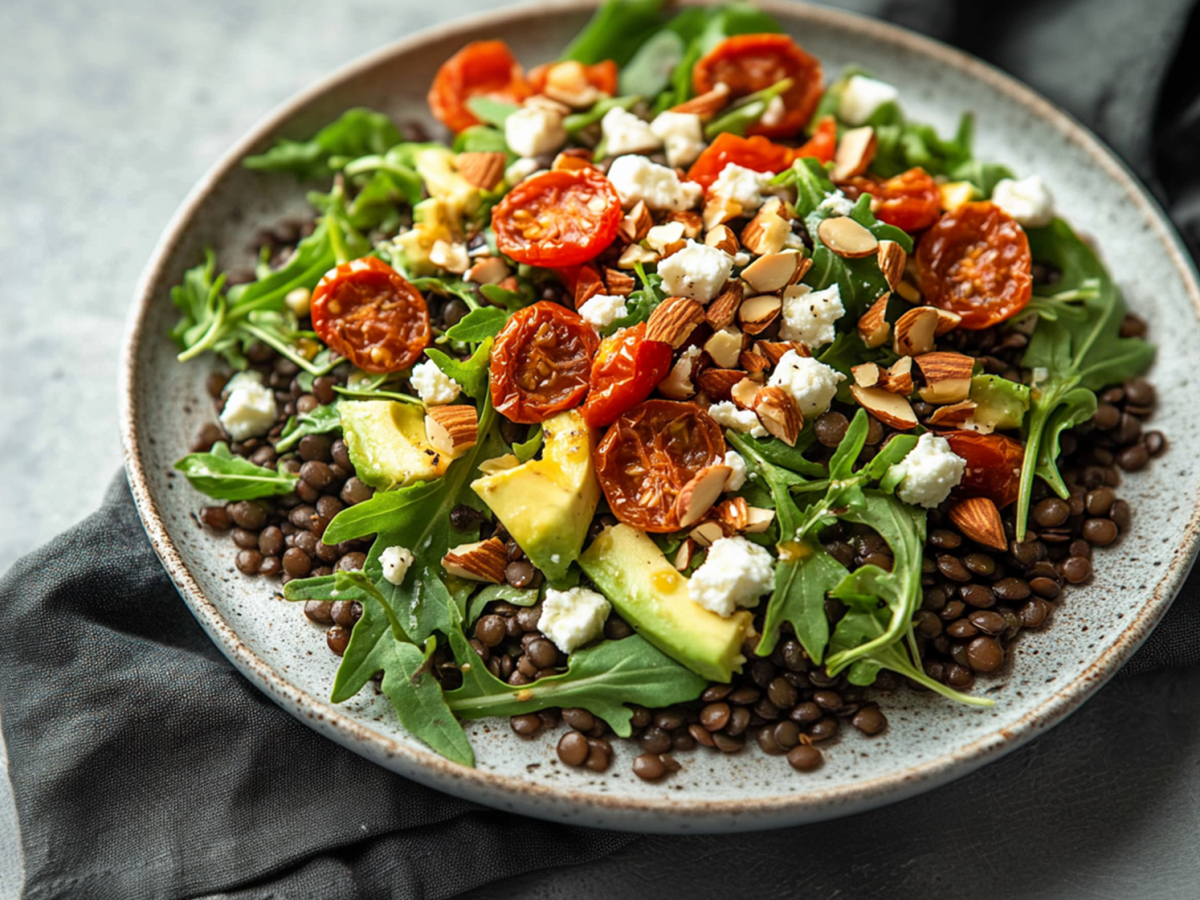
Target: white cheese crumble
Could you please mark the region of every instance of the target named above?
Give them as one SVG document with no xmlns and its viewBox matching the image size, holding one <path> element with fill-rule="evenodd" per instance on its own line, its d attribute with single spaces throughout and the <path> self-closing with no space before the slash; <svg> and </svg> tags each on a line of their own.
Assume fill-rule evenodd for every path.
<svg viewBox="0 0 1200 900">
<path fill-rule="evenodd" d="M 606 156 L 621 156 L 627 154 L 652 152 L 661 146 L 661 141 L 651 128 L 650 124 L 644 121 L 636 115 L 620 107 L 613 107 L 601 118 L 601 128 L 604 140 Z"/>
<path fill-rule="evenodd" d="M 234 376 L 226 386 L 227 398 L 219 419 L 231 438 L 236 442 L 264 434 L 274 425 L 277 415 L 276 403 L 273 391 L 263 384 L 263 376 L 259 371 L 247 370 Z"/>
<path fill-rule="evenodd" d="M 708 195 L 731 201 L 741 206 L 744 212 L 758 209 L 764 201 L 762 194 L 773 177 L 772 173 L 762 173 L 730 162 L 721 171 L 708 190 Z"/>
<path fill-rule="evenodd" d="M 558 111 L 538 106 L 525 106 L 506 117 L 504 125 L 505 139 L 508 146 L 513 152 L 523 157 L 534 157 L 542 154 L 555 152 L 566 143 L 567 134 L 563 126 L 563 116 Z"/>
<path fill-rule="evenodd" d="M 846 197 L 840 189 L 826 195 L 825 198 L 817 207 L 818 210 L 828 210 L 834 214 L 840 216 L 848 216 L 853 210 L 855 206 L 855 202 Z"/>
<path fill-rule="evenodd" d="M 764 126 L 772 128 L 778 125 L 782 122 L 786 112 L 786 107 L 781 95 L 776 95 L 769 101 L 765 110 L 760 118 L 760 123 Z"/>
<path fill-rule="evenodd" d="M 457 274 L 464 274 L 470 265 L 470 261 L 465 244 L 448 242 L 440 239 L 435 241 L 429 255 L 430 262 L 446 271 Z"/>
<path fill-rule="evenodd" d="M 1041 177 L 1034 175 L 1021 180 L 1003 179 L 996 184 L 991 200 L 1024 227 L 1038 227 L 1048 225 L 1055 215 L 1055 202 L 1052 193 Z"/>
<path fill-rule="evenodd" d="M 827 411 L 836 394 L 839 382 L 844 381 L 846 376 L 810 357 L 802 357 L 793 350 L 789 350 L 783 355 L 768 381 L 769 386 L 780 387 L 793 397 L 801 414 L 807 418 L 819 415 Z"/>
<path fill-rule="evenodd" d="M 603 595 L 585 588 L 576 587 L 563 591 L 548 588 L 542 606 L 542 612 L 538 622 L 538 629 L 562 651 L 568 653 L 601 635 L 606 618 L 611 610 L 611 604 Z"/>
<path fill-rule="evenodd" d="M 453 402 L 458 396 L 461 389 L 460 385 L 441 371 L 432 360 L 418 364 L 414 367 L 409 378 L 410 384 L 427 406 L 447 404 Z"/>
<path fill-rule="evenodd" d="M 897 490 L 897 495 L 903 502 L 928 508 L 936 507 L 948 497 L 952 489 L 960 483 L 966 467 L 966 461 L 952 452 L 951 446 L 945 438 L 927 432 L 921 435 L 916 445 L 899 464 L 904 475 Z"/>
<path fill-rule="evenodd" d="M 836 336 L 835 323 L 844 316 L 845 312 L 837 283 L 825 289 L 813 292 L 807 285 L 799 284 L 786 288 L 783 295 L 782 318 L 779 334 L 782 340 L 802 342 L 812 351 L 832 342 Z"/>
<path fill-rule="evenodd" d="M 659 165 L 640 155 L 624 155 L 614 160 L 608 170 L 607 177 L 618 194 L 624 207 L 629 208 L 642 200 L 649 209 L 683 211 L 695 207 L 701 199 L 703 188 L 694 182 L 682 182 L 674 169 Z"/>
<path fill-rule="evenodd" d="M 743 410 L 730 401 L 721 401 L 710 406 L 708 410 L 709 415 L 720 425 L 741 433 L 748 433 L 753 437 L 765 437 L 767 433 L 766 429 L 762 426 L 756 414 L 751 410 Z"/>
<path fill-rule="evenodd" d="M 624 297 L 611 295 L 597 294 L 588 299 L 578 310 L 580 316 L 598 331 L 609 326 L 615 321 L 626 316 L 628 311 Z"/>
<path fill-rule="evenodd" d="M 741 489 L 746 482 L 748 471 L 744 458 L 735 450 L 727 450 L 724 459 L 724 464 L 732 470 L 727 478 L 723 490 L 727 492 L 734 492 Z"/>
<path fill-rule="evenodd" d="M 668 296 L 679 296 L 694 299 L 705 305 L 717 296 L 732 272 L 733 258 L 718 249 L 689 240 L 685 247 L 659 263 L 657 270 L 663 281 L 662 287 Z"/>
<path fill-rule="evenodd" d="M 390 583 L 398 586 L 402 584 L 415 559 L 414 554 L 408 549 L 397 545 L 384 548 L 379 557 L 379 561 L 382 567 L 384 578 Z"/>
<path fill-rule="evenodd" d="M 510 187 L 514 186 L 527 178 L 539 170 L 539 164 L 537 160 L 529 158 L 520 158 L 513 162 L 505 171 L 505 180 Z"/>
<path fill-rule="evenodd" d="M 841 94 L 838 110 L 838 118 L 851 126 L 863 125 L 878 108 L 887 103 L 896 101 L 899 93 L 895 87 L 887 83 L 871 78 L 855 74 L 848 81 Z"/>
<path fill-rule="evenodd" d="M 650 124 L 651 131 L 662 141 L 668 162 L 672 166 L 685 166 L 695 161 L 705 148 L 701 118 L 695 114 L 666 111 L 657 116 Z"/>
<path fill-rule="evenodd" d="M 738 607 L 756 607 L 760 597 L 773 589 L 774 573 L 773 559 L 767 550 L 740 536 L 717 539 L 708 550 L 705 561 L 690 577 L 688 585 L 690 600 L 723 617 L 730 617 Z"/>
</svg>

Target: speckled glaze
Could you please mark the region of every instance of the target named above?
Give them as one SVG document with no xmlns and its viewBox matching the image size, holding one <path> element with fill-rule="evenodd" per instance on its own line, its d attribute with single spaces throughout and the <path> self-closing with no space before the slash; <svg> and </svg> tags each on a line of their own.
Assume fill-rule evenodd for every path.
<svg viewBox="0 0 1200 900">
<path fill-rule="evenodd" d="M 851 61 L 868 64 L 876 75 L 899 86 L 908 113 L 950 132 L 963 109 L 977 112 L 977 151 L 981 158 L 1003 160 L 1020 174 L 1040 173 L 1053 188 L 1061 211 L 1080 231 L 1093 235 L 1134 310 L 1145 316 L 1160 353 L 1152 376 L 1160 386 L 1161 408 L 1154 422 L 1178 449 L 1127 480 L 1122 490 L 1137 512 L 1133 529 L 1116 547 L 1096 555 L 1096 578 L 1084 588 L 1071 590 L 1047 631 L 1022 635 L 1009 666 L 997 677 L 980 679 L 977 688 L 998 701 L 993 710 L 972 710 L 929 695 L 901 691 L 886 702 L 890 728 L 874 740 L 851 732 L 825 745 L 826 765 L 816 774 L 800 775 L 752 747 L 732 758 L 705 751 L 679 754 L 683 770 L 659 785 L 641 782 L 630 773 L 633 745 L 618 744 L 614 768 L 602 775 L 563 768 L 553 751 L 559 732 L 522 740 L 500 719 L 468 724 L 478 768 L 466 769 L 434 755 L 400 728 L 387 699 L 370 688 L 338 707 L 326 701 L 338 660 L 325 649 L 324 633 L 262 581 L 237 574 L 232 543 L 203 532 L 192 515 L 203 501 L 171 467 L 212 412 L 203 384 L 211 362 L 177 365 L 167 332 L 175 318 L 168 291 L 211 244 L 226 268 L 250 262 L 250 238 L 260 226 L 306 208 L 303 190 L 289 178 L 258 175 L 242 169 L 238 160 L 281 136 L 304 137 L 353 105 L 368 105 L 401 119 L 427 119 L 424 93 L 438 64 L 470 39 L 506 39 L 526 66 L 549 60 L 586 21 L 591 2 L 547 3 L 496 13 L 406 39 L 356 62 L 282 106 L 232 149 L 196 187 L 167 229 L 144 274 L 131 315 L 123 376 L 123 438 L 130 481 L 149 537 L 197 619 L 241 672 L 285 709 L 341 745 L 408 777 L 483 804 L 552 820 L 647 832 L 711 832 L 773 828 L 863 811 L 944 784 L 1029 741 L 1076 709 L 1126 661 L 1165 612 L 1192 564 L 1196 544 L 1200 464 L 1188 451 L 1200 438 L 1192 394 L 1200 301 L 1195 273 L 1167 219 L 1128 172 L 1095 138 L 1057 109 L 995 69 L 928 39 L 850 14 L 774 0 L 762 3 L 834 74 Z"/>
</svg>

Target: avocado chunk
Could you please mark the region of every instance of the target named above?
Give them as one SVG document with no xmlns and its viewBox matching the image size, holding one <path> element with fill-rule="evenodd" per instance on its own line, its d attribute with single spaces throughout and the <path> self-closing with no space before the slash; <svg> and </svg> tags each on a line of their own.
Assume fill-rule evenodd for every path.
<svg viewBox="0 0 1200 900">
<path fill-rule="evenodd" d="M 415 167 L 424 182 L 429 195 L 444 202 L 456 228 L 460 227 L 461 219 L 473 216 L 479 210 L 482 199 L 480 189 L 466 180 L 455 168 L 455 155 L 449 148 L 433 145 L 420 148 L 414 154 Z"/>
<path fill-rule="evenodd" d="M 729 682 L 733 671 L 740 671 L 745 660 L 741 653 L 742 644 L 751 627 L 752 613 L 743 609 L 726 619 L 696 604 L 689 596 L 688 582 L 665 557 L 650 537 L 638 529 L 622 524 L 606 527 L 579 559 L 584 572 L 601 589 L 624 619 L 643 637 L 664 653 L 698 674 L 717 682 Z"/>
<path fill-rule="evenodd" d="M 438 452 L 429 444 L 425 430 L 423 409 L 417 405 L 387 400 L 351 401 L 343 399 L 338 405 L 346 445 L 359 479 L 379 490 L 385 490 L 423 480 L 431 480 L 443 475 L 451 460 Z"/>
<path fill-rule="evenodd" d="M 977 404 L 972 414 L 973 423 L 997 429 L 1013 430 L 1021 428 L 1030 402 L 1030 390 L 1028 386 L 993 375 L 978 375 L 971 378 L 970 399 Z"/>
<path fill-rule="evenodd" d="M 579 556 L 600 497 L 600 490 L 593 466 L 594 435 L 576 409 L 558 414 L 543 423 L 544 446 L 541 458 L 505 468 L 475 480 L 470 486 L 497 517 L 534 565 L 543 572 L 552 585 L 563 581 L 572 562 Z"/>
</svg>

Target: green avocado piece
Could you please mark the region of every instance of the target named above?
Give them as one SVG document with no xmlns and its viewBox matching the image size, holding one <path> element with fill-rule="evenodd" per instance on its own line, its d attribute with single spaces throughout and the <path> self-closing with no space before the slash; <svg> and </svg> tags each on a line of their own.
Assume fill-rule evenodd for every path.
<svg viewBox="0 0 1200 900">
<path fill-rule="evenodd" d="M 698 674 L 714 681 L 727 682 L 745 661 L 741 649 L 752 622 L 751 612 L 742 609 L 726 619 L 691 601 L 688 590 L 688 581 L 677 571 L 647 534 L 626 524 L 606 527 L 579 559 L 583 571 L 601 589 L 624 619 L 643 637 L 664 653 Z"/>
<path fill-rule="evenodd" d="M 969 399 L 977 404 L 972 414 L 973 423 L 1003 430 L 1013 430 L 1021 428 L 1030 402 L 1030 390 L 1028 386 L 993 375 L 980 375 L 972 377 Z"/>
<path fill-rule="evenodd" d="M 576 409 L 558 414 L 543 423 L 544 443 L 542 457 L 518 465 L 516 457 L 511 455 L 484 463 L 486 475 L 474 481 L 470 486 L 497 517 L 534 565 L 543 572 L 552 586 L 562 584 L 567 577 L 567 570 L 579 555 L 599 501 L 600 489 L 593 466 L 594 434 Z"/>
<path fill-rule="evenodd" d="M 423 480 L 427 481 L 442 476 L 451 460 L 428 444 L 422 408 L 413 404 L 387 400 L 351 401 L 343 399 L 338 405 L 346 444 L 358 478 L 379 490 L 386 490 Z"/>
</svg>

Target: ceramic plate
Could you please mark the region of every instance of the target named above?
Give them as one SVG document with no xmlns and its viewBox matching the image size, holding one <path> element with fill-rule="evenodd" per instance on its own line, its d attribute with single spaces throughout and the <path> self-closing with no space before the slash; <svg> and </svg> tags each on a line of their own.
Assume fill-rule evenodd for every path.
<svg viewBox="0 0 1200 900">
<path fill-rule="evenodd" d="M 553 58 L 586 21 L 592 5 L 577 2 L 500 11 L 406 39 L 352 64 L 284 105 L 227 154 L 197 186 L 165 232 L 140 285 L 125 352 L 123 434 L 129 476 L 148 534 L 194 615 L 234 664 L 278 704 L 336 742 L 405 776 L 483 804 L 550 819 L 618 829 L 671 832 L 765 829 L 842 815 L 891 802 L 952 780 L 1029 740 L 1076 709 L 1128 659 L 1163 614 L 1191 566 L 1195 545 L 1200 468 L 1186 449 L 1200 440 L 1192 392 L 1200 292 L 1181 244 L 1165 217 L 1130 174 L 1098 141 L 1060 111 L 1001 73 L 954 50 L 891 26 L 839 12 L 780 2 L 762 3 L 834 74 L 850 63 L 868 64 L 877 76 L 900 87 L 906 112 L 950 133 L 964 109 L 978 113 L 977 154 L 1047 180 L 1066 219 L 1096 240 L 1133 309 L 1145 317 L 1160 353 L 1152 377 L 1163 388 L 1156 422 L 1177 449 L 1125 482 L 1123 493 L 1138 511 L 1133 529 L 1114 550 L 1098 554 L 1094 581 L 1071 592 L 1047 631 L 1021 635 L 1005 673 L 977 684 L 997 701 L 991 710 L 968 709 L 933 696 L 901 691 L 885 702 L 890 728 L 874 740 L 853 733 L 824 747 L 827 763 L 816 774 L 800 775 L 752 747 L 732 757 L 701 751 L 679 755 L 684 769 L 661 784 L 643 783 L 630 773 L 633 745 L 619 744 L 616 764 L 604 775 L 566 769 L 555 758 L 556 731 L 532 740 L 515 737 L 504 720 L 485 720 L 466 726 L 479 760 L 475 769 L 463 768 L 436 756 L 402 730 L 388 701 L 370 688 L 340 707 L 327 701 L 338 659 L 325 649 L 324 633 L 262 581 L 237 574 L 232 543 L 206 534 L 192 517 L 202 500 L 172 468 L 212 409 L 204 388 L 207 363 L 176 364 L 167 332 L 176 319 L 168 291 L 211 244 L 227 269 L 252 262 L 245 250 L 259 226 L 306 209 L 303 189 L 292 180 L 244 171 L 238 161 L 282 136 L 304 138 L 351 106 L 366 105 L 402 120 L 428 118 L 424 95 L 438 65 L 469 40 L 505 39 L 527 66 Z"/>
</svg>

